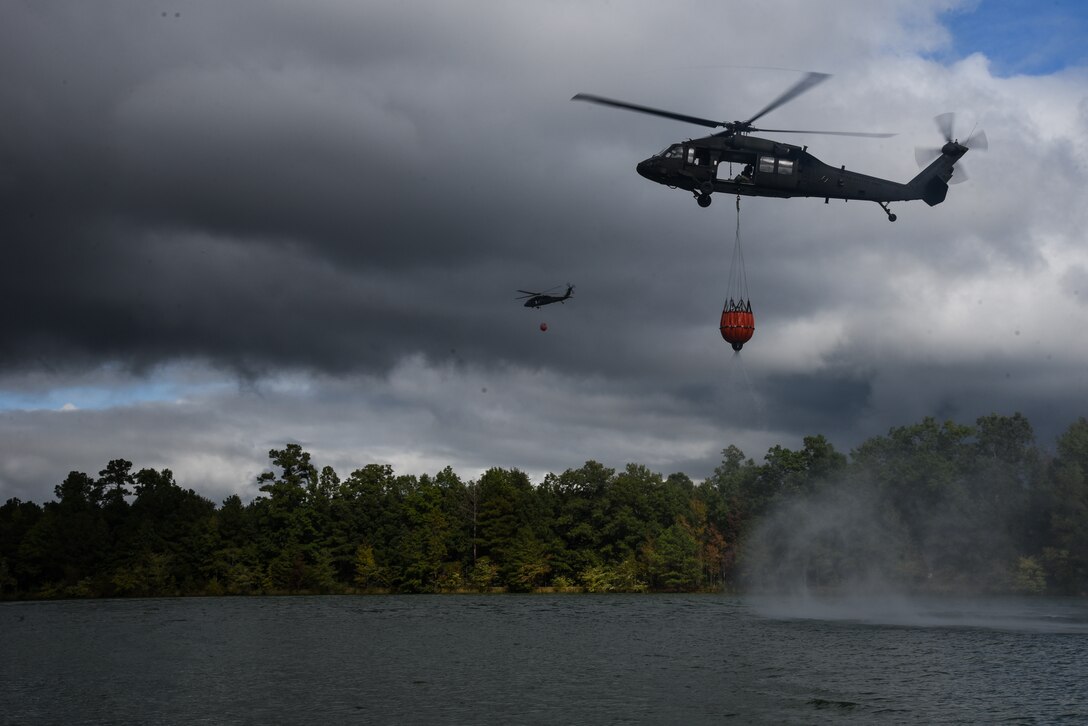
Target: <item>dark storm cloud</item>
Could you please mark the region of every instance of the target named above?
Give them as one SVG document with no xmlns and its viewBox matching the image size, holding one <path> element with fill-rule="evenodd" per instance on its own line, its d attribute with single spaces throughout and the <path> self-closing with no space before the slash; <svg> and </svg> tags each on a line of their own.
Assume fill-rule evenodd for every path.
<svg viewBox="0 0 1088 726">
<path fill-rule="evenodd" d="M 767 391 L 773 392 L 773 399 L 768 402 L 768 410 L 771 416 L 770 423 L 773 428 L 816 432 L 825 430 L 830 422 L 834 424 L 832 435 L 853 428 L 853 423 L 863 416 L 872 404 L 872 381 L 864 378 L 847 377 L 840 374 L 803 373 L 768 376 L 764 384 Z"/>
<path fill-rule="evenodd" d="M 325 354 L 334 344 L 315 345 L 318 332 L 354 331 L 377 347 L 407 331 L 410 350 L 421 312 L 411 301 L 425 299 L 429 292 L 406 285 L 393 296 L 379 281 L 392 268 L 446 264 L 468 245 L 466 230 L 453 227 L 451 211 L 428 207 L 426 188 L 443 165 L 441 158 L 426 160 L 410 119 L 380 101 L 368 104 L 365 83 L 329 81 L 324 68 L 289 62 L 286 68 L 268 67 L 258 43 L 256 59 L 243 48 L 233 47 L 242 64 L 220 57 L 183 56 L 163 60 L 126 33 L 120 46 L 105 47 L 90 40 L 102 22 L 80 28 L 69 18 L 27 8 L 21 15 L 22 44 L 9 47 L 9 144 L 5 153 L 11 214 L 5 215 L 3 235 L 10 248 L 3 283 L 23 310 L 4 358 L 10 366 L 45 352 L 63 363 L 116 359 L 141 364 L 184 354 L 235 363 L 244 356 L 263 362 L 327 366 L 388 364 L 391 355 Z M 352 263 L 359 274 L 328 287 L 321 260 Z M 183 26 L 193 38 L 209 31 L 208 20 L 186 11 Z M 158 27 L 137 11 L 148 34 L 179 33 L 178 27 Z M 455 291 L 438 287 L 437 296 L 448 297 Z M 86 47 L 88 58 L 66 51 Z M 125 19 L 107 11 L 114 23 Z"/>
<path fill-rule="evenodd" d="M 530 59 L 516 55 L 504 41 L 477 43 L 490 31 L 445 10 L 430 15 L 372 5 L 364 14 L 340 7 L 324 22 L 278 7 L 249 14 L 212 5 L 188 5 L 177 19 L 121 2 L 89 20 L 25 7 L 15 18 L 23 37 L 8 52 L 12 142 L 5 155 L 11 180 L 3 232 L 15 264 L 5 267 L 2 282 L 25 311 L 2 360 L 10 368 L 44 357 L 57 366 L 83 367 L 113 359 L 138 368 L 186 356 L 249 371 L 284 365 L 328 370 L 385 369 L 401 355 L 419 351 L 435 357 L 451 346 L 484 359 L 517 358 L 527 352 L 496 334 L 515 287 L 547 287 L 603 268 L 622 275 L 650 242 L 632 224 L 609 224 L 632 180 L 614 183 L 617 168 L 587 168 L 574 141 L 556 151 L 556 126 L 570 111 L 567 85 L 546 93 L 530 85 Z M 592 176 L 613 190 L 607 199 L 581 199 Z M 643 152 L 630 148 L 623 171 Z"/>
<path fill-rule="evenodd" d="M 68 365 L 115 359 L 139 367 L 185 355 L 247 370 L 284 365 L 330 370 L 387 368 L 398 356 L 419 350 L 433 356 L 449 345 L 481 359 L 525 359 L 530 351 L 494 333 L 510 313 L 497 313 L 498 294 L 570 281 L 593 283 L 600 317 L 627 309 L 649 338 L 663 339 L 692 306 L 676 293 L 679 282 L 729 247 L 725 240 L 694 241 L 691 229 L 651 226 L 627 213 L 632 203 L 670 208 L 629 171 L 634 162 L 684 130 L 568 104 L 575 73 L 552 49 L 523 47 L 530 34 L 508 10 L 471 17 L 435 5 L 426 12 L 377 4 L 361 10 L 330 5 L 325 13 L 299 13 L 277 4 L 249 12 L 207 4 L 187 5 L 177 18 L 121 2 L 87 17 L 25 8 L 15 19 L 25 32 L 9 53 L 16 139 L 10 153 L 14 217 L 4 221 L 17 265 L 7 268 L 4 281 L 25 303 L 17 344 L 5 352 L 9 366 L 42 354 Z M 602 332 L 581 329 L 578 343 L 556 362 L 593 370 L 600 361 L 585 345 L 591 337 L 608 344 L 617 372 L 657 354 L 614 329 Z"/>
</svg>

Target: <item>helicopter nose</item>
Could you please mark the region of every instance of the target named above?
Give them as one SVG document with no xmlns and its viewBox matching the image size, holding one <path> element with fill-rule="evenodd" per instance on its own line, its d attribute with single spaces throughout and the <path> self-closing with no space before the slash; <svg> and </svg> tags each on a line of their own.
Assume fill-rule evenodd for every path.
<svg viewBox="0 0 1088 726">
<path fill-rule="evenodd" d="M 637 164 L 636 169 L 637 173 L 645 178 L 653 180 L 651 169 L 652 159 L 646 159 Z"/>
</svg>

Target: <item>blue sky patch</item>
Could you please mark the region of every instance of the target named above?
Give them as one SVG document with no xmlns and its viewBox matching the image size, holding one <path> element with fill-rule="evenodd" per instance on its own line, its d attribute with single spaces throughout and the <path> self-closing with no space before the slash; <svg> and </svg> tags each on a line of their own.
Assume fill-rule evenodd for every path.
<svg viewBox="0 0 1088 726">
<path fill-rule="evenodd" d="M 1083 0 L 981 0 L 976 5 L 947 12 L 942 19 L 953 36 L 953 47 L 947 51 L 936 55 L 940 61 L 955 61 L 977 52 L 984 54 L 991 60 L 991 70 L 995 75 L 1005 77 L 1017 75 L 1048 75 L 1068 67 L 1088 65 L 1085 40 L 1088 36 L 1088 3 Z"/>
<path fill-rule="evenodd" d="M 139 384 L 112 386 L 79 386 L 61 387 L 28 393 L 0 389 L 0 411 L 23 410 L 60 410 L 67 406 L 82 410 L 100 410 L 156 402 L 170 402 L 207 393 L 222 388 L 228 384 L 205 384 L 191 385 L 168 381 L 151 381 Z"/>
</svg>

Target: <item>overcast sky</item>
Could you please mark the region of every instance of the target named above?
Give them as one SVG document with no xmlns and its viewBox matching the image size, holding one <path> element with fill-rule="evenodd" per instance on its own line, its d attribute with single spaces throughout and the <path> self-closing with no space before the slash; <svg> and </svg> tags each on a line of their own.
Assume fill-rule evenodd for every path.
<svg viewBox="0 0 1088 726">
<path fill-rule="evenodd" d="M 114 457 L 173 471 L 179 483 L 218 501 L 234 491 L 251 499 L 269 450 L 296 441 L 342 475 L 373 461 L 416 475 L 450 466 L 468 480 L 490 466 L 519 467 L 536 480 L 593 459 L 616 468 L 632 461 L 702 480 L 732 443 L 758 461 L 774 443 L 797 449 L 805 435 L 824 434 L 842 451 L 929 415 L 971 424 L 980 415 L 1024 413 L 1044 446 L 1088 409 L 1088 72 L 1086 12 L 1080 2 L 958 2 L 947 0 L 712 2 L 314 1 L 48 2 L 0 0 L 0 225 L 3 337 L 0 346 L 0 496 L 46 501 L 70 469 L 96 474 Z M 706 134 L 702 127 L 569 100 L 581 91 L 718 120 L 747 119 L 810 69 L 834 77 L 760 120 L 767 127 L 897 132 L 887 140 L 791 135 L 824 162 L 901 182 L 917 174 L 914 148 L 941 144 L 933 116 L 956 110 L 958 137 L 985 128 L 990 151 L 967 153 L 968 182 L 952 186 L 945 204 L 894 203 L 895 224 L 874 203 L 744 198 L 740 231 L 758 330 L 739 356 L 717 332 L 737 223 L 733 199 L 720 194 L 711 208 L 636 175 L 635 163 L 673 142 Z M 532 311 L 522 307 L 515 291 L 569 283 L 577 285 L 573 301 Z"/>
</svg>

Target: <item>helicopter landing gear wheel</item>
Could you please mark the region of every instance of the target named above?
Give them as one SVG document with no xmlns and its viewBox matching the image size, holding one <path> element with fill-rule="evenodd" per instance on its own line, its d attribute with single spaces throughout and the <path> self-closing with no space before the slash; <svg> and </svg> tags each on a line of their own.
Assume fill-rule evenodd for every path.
<svg viewBox="0 0 1088 726">
<path fill-rule="evenodd" d="M 887 202 L 879 202 L 879 205 L 883 208 L 887 215 L 890 222 L 896 221 L 897 217 L 894 213 L 892 213 Z"/>
<path fill-rule="evenodd" d="M 708 194 L 704 193 L 696 197 L 698 205 L 703 208 L 709 207 L 712 201 L 712 197 Z"/>
</svg>

